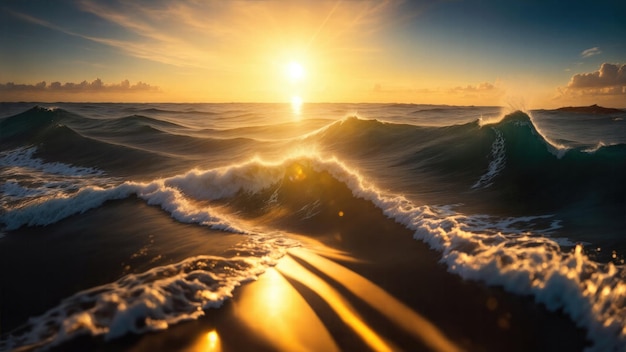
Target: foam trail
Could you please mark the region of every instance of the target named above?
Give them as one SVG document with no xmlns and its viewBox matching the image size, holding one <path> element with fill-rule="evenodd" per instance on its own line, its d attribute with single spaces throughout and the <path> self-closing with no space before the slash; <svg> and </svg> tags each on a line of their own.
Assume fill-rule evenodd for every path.
<svg viewBox="0 0 626 352">
<path fill-rule="evenodd" d="M 494 141 L 492 145 L 491 153 L 492 159 L 489 163 L 487 172 L 481 176 L 477 182 L 471 187 L 472 189 L 481 188 L 487 188 L 493 184 L 493 180 L 506 165 L 505 142 L 504 138 L 501 132 L 495 128 L 492 128 L 496 135 L 496 139 Z"/>
<path fill-rule="evenodd" d="M 197 207 L 193 201 L 209 201 L 233 196 L 239 191 L 256 192 L 278 182 L 284 173 L 283 168 L 269 167 L 261 163 L 252 161 L 247 163 L 226 168 L 215 169 L 206 171 L 192 170 L 183 175 L 142 183 L 128 181 L 116 186 L 107 188 L 92 186 L 87 186 L 70 195 L 59 195 L 51 199 L 21 207 L 11 209 L 0 215 L 0 223 L 5 224 L 5 230 L 14 230 L 22 226 L 45 226 L 56 222 L 67 217 L 99 207 L 107 201 L 125 199 L 133 195 L 145 200 L 151 205 L 158 205 L 179 221 L 187 223 L 196 223 L 209 226 L 216 229 L 238 232 L 244 232 L 216 210 L 209 207 Z"/>
<path fill-rule="evenodd" d="M 93 168 L 72 166 L 63 163 L 55 162 L 45 162 L 41 159 L 33 157 L 38 148 L 30 146 L 32 147 L 23 147 L 0 153 L 0 167 L 5 168 L 23 168 L 40 171 L 45 173 L 68 176 L 89 176 L 102 175 L 103 171 Z"/>
<path fill-rule="evenodd" d="M 196 319 L 205 314 L 205 310 L 220 307 L 224 301 L 232 297 L 233 290 L 241 284 L 255 279 L 285 253 L 279 244 L 273 244 L 274 251 L 267 251 L 260 256 L 236 258 L 227 258 L 212 256 L 199 256 L 190 258 L 175 264 L 154 268 L 144 273 L 127 275 L 115 282 L 79 292 L 64 300 L 57 306 L 41 316 L 32 318 L 15 332 L 0 341 L 0 350 L 47 348 L 59 345 L 64 342 L 81 335 L 104 335 L 106 341 L 132 332 L 138 334 L 146 332 L 162 330 L 173 324 L 183 321 Z"/>
<path fill-rule="evenodd" d="M 80 292 L 66 299 L 40 317 L 36 317 L 0 341 L 0 350 L 18 348 L 45 348 L 58 345 L 79 335 L 104 335 L 106 339 L 116 338 L 130 332 L 138 333 L 166 329 L 169 325 L 203 316 L 206 309 L 220 306 L 224 300 L 230 298 L 235 287 L 256 277 L 285 253 L 286 249 L 300 245 L 297 241 L 288 239 L 280 232 L 262 232 L 246 227 L 202 202 L 233 196 L 239 192 L 256 192 L 276 183 L 285 174 L 282 164 L 270 167 L 255 161 L 231 167 L 204 171 L 194 170 L 182 175 L 145 183 L 127 182 L 108 188 L 90 186 L 70 195 L 65 195 L 10 210 L 0 215 L 0 220 L 8 231 L 24 226 L 49 225 L 74 214 L 98 207 L 110 200 L 127 198 L 135 195 L 150 204 L 159 206 L 180 222 L 195 223 L 216 229 L 245 234 L 245 240 L 229 252 L 238 253 L 236 257 L 197 256 L 172 265 L 154 268 L 142 274 L 128 275 L 115 282 Z"/>
<path fill-rule="evenodd" d="M 350 187 L 355 196 L 371 201 L 381 209 L 384 214 L 414 231 L 414 238 L 422 241 L 442 253 L 442 261 L 446 263 L 449 271 L 468 279 L 483 281 L 491 285 L 499 285 L 511 292 L 524 295 L 531 295 L 550 310 L 563 310 L 579 325 L 587 329 L 589 339 L 594 342 L 589 351 L 624 350 L 626 345 L 626 283 L 620 278 L 625 276 L 623 267 L 616 267 L 613 263 L 601 264 L 592 261 L 582 251 L 582 246 L 578 245 L 572 253 L 562 252 L 557 242 L 538 233 L 511 231 L 505 225 L 529 220 L 534 221 L 537 217 L 522 218 L 500 222 L 496 220 L 490 223 L 484 216 L 475 217 L 452 213 L 448 210 L 440 211 L 435 207 L 416 206 L 404 197 L 384 194 L 348 168 L 335 160 L 315 160 L 313 164 L 317 170 L 325 170 Z M 559 224 L 552 221 L 546 231 L 550 231 Z M 476 227 L 482 222 L 484 228 Z"/>
<path fill-rule="evenodd" d="M 532 296 L 552 310 L 562 310 L 581 326 L 587 329 L 589 338 L 594 343 L 590 350 L 600 351 L 626 349 L 626 285 L 623 279 L 624 269 L 613 264 L 599 264 L 586 257 L 579 245 L 572 252 L 563 252 L 558 243 L 545 236 L 560 226 L 550 215 L 504 219 L 480 215 L 466 215 L 454 212 L 450 207 L 417 206 L 403 196 L 384 193 L 365 181 L 359 174 L 335 159 L 323 159 L 317 156 L 308 156 L 305 163 L 318 172 L 327 172 L 350 188 L 354 196 L 370 201 L 382 210 L 384 214 L 414 231 L 414 237 L 442 253 L 442 261 L 446 263 L 450 271 L 468 279 L 483 281 L 491 285 L 499 285 L 514 293 Z M 98 206 L 108 199 L 125 198 L 134 194 L 151 204 L 159 205 L 179 221 L 196 223 L 237 232 L 248 232 L 235 220 L 199 203 L 230 197 L 242 192 L 254 193 L 280 183 L 292 163 L 302 163 L 303 156 L 272 164 L 256 160 L 226 168 L 205 171 L 193 170 L 183 175 L 146 183 L 127 182 L 109 189 L 84 189 L 72 196 L 14 210 L 0 216 L 0 220 L 10 229 L 29 224 L 47 224 L 69 215 L 77 209 L 81 211 Z M 525 232 L 519 228 L 534 228 L 533 232 Z"/>
<path fill-rule="evenodd" d="M 83 188 L 93 186 L 110 186 L 120 182 L 113 178 L 107 177 L 103 171 L 93 168 L 80 167 L 57 162 L 45 162 L 41 159 L 34 157 L 37 147 L 24 147 L 0 153 L 0 180 L 5 181 L 0 186 L 1 195 L 0 200 L 0 209 L 7 210 L 23 207 L 29 204 L 70 195 Z"/>
<path fill-rule="evenodd" d="M 533 132 L 537 134 L 544 140 L 548 147 L 548 150 L 560 160 L 569 150 L 569 148 L 561 144 L 557 143 L 549 138 L 548 138 L 546 134 L 541 131 L 534 122 L 532 113 L 529 111 L 523 111 L 529 118 L 532 126 L 529 126 Z"/>
</svg>

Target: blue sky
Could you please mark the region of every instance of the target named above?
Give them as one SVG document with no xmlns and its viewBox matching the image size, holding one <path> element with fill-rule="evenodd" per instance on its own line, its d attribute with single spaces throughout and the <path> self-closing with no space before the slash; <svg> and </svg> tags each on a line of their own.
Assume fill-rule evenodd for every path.
<svg viewBox="0 0 626 352">
<path fill-rule="evenodd" d="M 621 0 L 581 1 L 481 1 L 473 0 L 427 1 L 172 1 L 29 1 L 1 0 L 0 8 L 0 100 L 85 101 L 287 101 L 297 95 L 305 101 L 345 101 L 504 105 L 523 100 L 529 108 L 598 103 L 609 106 L 626 107 L 626 2 Z M 306 72 L 305 78 L 296 82 L 284 77 L 284 68 L 292 62 L 298 62 Z"/>
</svg>

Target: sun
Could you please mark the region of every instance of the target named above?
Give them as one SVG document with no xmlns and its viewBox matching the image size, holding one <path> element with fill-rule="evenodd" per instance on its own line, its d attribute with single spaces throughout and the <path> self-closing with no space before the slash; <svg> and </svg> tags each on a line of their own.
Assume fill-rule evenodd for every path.
<svg viewBox="0 0 626 352">
<path fill-rule="evenodd" d="M 289 79 L 295 82 L 295 81 L 299 81 L 303 79 L 305 75 L 305 69 L 300 63 L 293 61 L 287 65 L 286 70 L 287 75 Z"/>
</svg>

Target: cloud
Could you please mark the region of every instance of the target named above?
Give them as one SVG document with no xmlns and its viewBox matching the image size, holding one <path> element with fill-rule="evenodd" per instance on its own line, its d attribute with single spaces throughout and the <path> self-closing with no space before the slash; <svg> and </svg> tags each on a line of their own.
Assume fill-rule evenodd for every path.
<svg viewBox="0 0 626 352">
<path fill-rule="evenodd" d="M 617 88 L 622 88 L 626 87 L 626 64 L 622 65 L 617 64 L 603 63 L 598 71 L 596 71 L 589 73 L 582 73 L 574 75 L 570 80 L 567 87 L 569 89 L 594 89 Z"/>
<path fill-rule="evenodd" d="M 483 82 L 476 85 L 458 86 L 450 88 L 439 88 L 431 89 L 427 88 L 421 89 L 404 89 L 404 91 L 411 92 L 423 93 L 436 94 L 457 94 L 480 93 L 496 93 L 501 92 L 500 88 L 493 84 L 488 82 Z M 380 83 L 376 83 L 371 90 L 374 92 L 396 92 L 403 89 L 399 88 L 391 89 L 384 88 Z"/>
<path fill-rule="evenodd" d="M 603 63 L 598 70 L 593 72 L 576 74 L 572 76 L 566 87 L 557 88 L 558 93 L 553 100 L 581 105 L 588 104 L 601 104 L 607 106 L 612 106 L 622 108 L 626 99 L 626 64 L 619 64 Z"/>
<path fill-rule="evenodd" d="M 448 90 L 448 93 L 462 93 L 466 94 L 473 93 L 481 93 L 492 92 L 497 90 L 496 86 L 488 82 L 484 82 L 474 86 L 472 85 L 468 85 L 464 87 L 460 86 L 453 88 Z"/>
<path fill-rule="evenodd" d="M 0 83 L 0 91 L 6 92 L 45 93 L 51 93 L 55 92 L 66 93 L 87 93 L 85 92 L 95 93 L 99 92 L 104 93 L 108 93 L 159 92 L 159 88 L 140 81 L 131 85 L 129 81 L 125 80 L 117 84 L 104 84 L 99 78 L 91 82 L 83 81 L 79 83 L 75 83 L 69 82 L 63 83 L 56 81 L 48 84 L 44 81 L 34 84 L 17 84 L 10 82 L 4 84 Z"/>
<path fill-rule="evenodd" d="M 475 85 L 471 85 L 451 87 L 421 88 L 393 87 L 386 87 L 379 83 L 374 84 L 370 92 L 378 97 L 390 97 L 396 101 L 423 101 L 436 104 L 449 104 L 451 99 L 458 102 L 473 104 L 473 105 L 480 104 L 489 105 L 498 104 L 506 92 L 499 83 L 482 82 Z M 391 99 L 384 99 L 385 101 Z"/>
<path fill-rule="evenodd" d="M 603 52 L 598 48 L 600 47 L 594 47 L 585 50 L 580 54 L 582 58 L 587 58 L 596 55 L 600 54 Z"/>
<path fill-rule="evenodd" d="M 313 6 L 301 6 L 310 2 L 304 0 L 291 2 L 275 1 L 250 1 L 241 7 L 241 2 L 221 1 L 180 1 L 174 0 L 129 2 L 118 0 L 103 2 L 91 0 L 82 0 L 78 2 L 80 10 L 98 17 L 122 30 L 124 34 L 113 37 L 97 34 L 87 28 L 71 31 L 42 20 L 24 15 L 19 16 L 31 22 L 121 50 L 131 56 L 180 67 L 191 67 L 215 70 L 241 70 L 239 59 L 249 58 L 241 61 L 248 63 L 252 47 L 261 47 L 265 51 L 277 50 L 276 45 L 299 45 L 307 48 L 316 45 L 359 51 L 359 42 L 354 38 L 360 38 L 362 43 L 369 43 L 368 36 L 384 27 L 384 19 L 389 9 L 401 2 L 397 0 L 390 0 L 381 2 L 357 1 L 344 2 L 324 1 L 318 2 Z"/>
</svg>

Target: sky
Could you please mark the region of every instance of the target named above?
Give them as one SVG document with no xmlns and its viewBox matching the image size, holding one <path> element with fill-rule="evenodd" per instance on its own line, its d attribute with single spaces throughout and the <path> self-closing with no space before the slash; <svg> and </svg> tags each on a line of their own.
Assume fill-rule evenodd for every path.
<svg viewBox="0 0 626 352">
<path fill-rule="evenodd" d="M 567 1 L 545 0 L 420 0 L 358 1 L 252 0 L 224 1 L 176 0 L 136 1 L 0 0 L 0 101 L 181 102 L 287 102 L 295 100 L 306 102 L 389 102 L 427 104 L 512 106 L 520 108 L 548 108 L 597 104 L 610 107 L 626 108 L 626 0 Z"/>
</svg>

